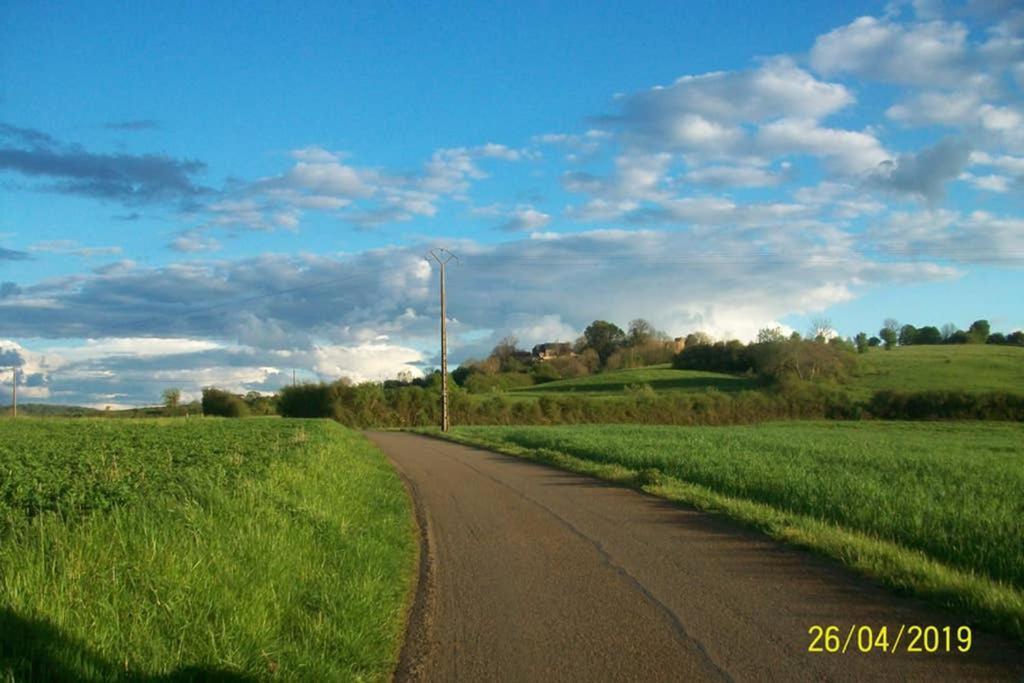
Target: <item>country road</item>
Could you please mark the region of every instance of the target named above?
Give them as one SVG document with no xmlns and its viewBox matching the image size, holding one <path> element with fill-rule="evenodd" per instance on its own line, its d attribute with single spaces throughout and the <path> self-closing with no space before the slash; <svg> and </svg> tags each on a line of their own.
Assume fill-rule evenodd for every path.
<svg viewBox="0 0 1024 683">
<path fill-rule="evenodd" d="M 909 654 L 902 652 L 860 654 L 853 647 L 844 654 L 808 653 L 810 626 L 839 626 L 844 640 L 852 625 L 889 626 L 891 643 L 901 624 L 960 626 L 960 621 L 915 600 L 898 597 L 828 560 L 780 544 L 718 516 L 681 508 L 641 493 L 519 459 L 412 434 L 379 432 L 367 435 L 394 463 L 412 492 L 422 535 L 424 554 L 417 598 L 396 679 L 429 681 L 776 680 L 1021 680 L 1024 675 L 1024 650 L 1019 643 L 977 632 L 970 653 Z"/>
</svg>

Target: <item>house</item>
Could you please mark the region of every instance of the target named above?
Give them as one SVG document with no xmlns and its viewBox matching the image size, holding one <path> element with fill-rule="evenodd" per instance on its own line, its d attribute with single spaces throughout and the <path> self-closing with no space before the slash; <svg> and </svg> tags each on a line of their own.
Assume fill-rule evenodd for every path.
<svg viewBox="0 0 1024 683">
<path fill-rule="evenodd" d="M 546 343 L 535 345 L 532 350 L 532 355 L 535 359 L 544 360 L 565 356 L 573 356 L 572 344 L 567 342 L 555 342 L 553 343 Z"/>
<path fill-rule="evenodd" d="M 682 351 L 685 347 L 685 337 L 675 337 L 671 343 L 671 347 L 674 353 L 678 353 Z"/>
</svg>

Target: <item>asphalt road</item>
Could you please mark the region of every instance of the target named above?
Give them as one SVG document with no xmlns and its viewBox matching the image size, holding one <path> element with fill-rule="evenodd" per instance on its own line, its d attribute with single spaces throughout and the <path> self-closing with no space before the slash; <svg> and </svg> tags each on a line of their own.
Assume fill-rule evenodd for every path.
<svg viewBox="0 0 1024 683">
<path fill-rule="evenodd" d="M 1024 680 L 1024 648 L 1008 640 L 976 631 L 970 652 L 907 654 L 904 640 L 899 652 L 860 654 L 853 641 L 845 654 L 808 653 L 810 627 L 837 625 L 844 641 L 851 626 L 888 627 L 890 644 L 901 625 L 953 626 L 954 639 L 959 621 L 916 600 L 899 597 L 847 571 L 834 562 L 783 545 L 718 516 L 681 508 L 641 493 L 508 456 L 406 433 L 373 433 L 369 436 L 395 464 L 413 495 L 422 537 L 420 584 L 396 679 L 434 681 L 507 681 L 903 680 Z"/>
</svg>

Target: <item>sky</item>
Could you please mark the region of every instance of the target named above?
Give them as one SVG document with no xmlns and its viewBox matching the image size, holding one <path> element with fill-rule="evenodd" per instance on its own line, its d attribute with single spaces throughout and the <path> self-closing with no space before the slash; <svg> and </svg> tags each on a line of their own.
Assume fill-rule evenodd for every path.
<svg viewBox="0 0 1024 683">
<path fill-rule="evenodd" d="M 0 2 L 0 383 L 8 388 L 17 365 L 22 400 L 103 407 L 154 404 L 169 386 L 194 399 L 205 386 L 266 393 L 299 379 L 376 381 L 438 365 L 438 273 L 423 254 L 440 246 L 459 256 L 447 271 L 450 361 L 485 356 L 499 338 L 514 334 L 522 346 L 575 339 L 593 319 L 607 319 L 623 327 L 640 316 L 674 337 L 703 330 L 716 338 L 750 340 L 763 326 L 802 331 L 824 318 L 843 336 L 876 332 L 887 317 L 921 326 L 989 319 L 995 331 L 1024 329 L 1024 8 L 1013 1 L 581 3 L 64 3 Z"/>
</svg>

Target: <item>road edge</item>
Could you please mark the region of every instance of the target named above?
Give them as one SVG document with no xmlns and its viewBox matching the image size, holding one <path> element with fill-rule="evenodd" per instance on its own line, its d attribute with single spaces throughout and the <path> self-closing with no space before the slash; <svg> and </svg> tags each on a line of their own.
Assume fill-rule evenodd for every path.
<svg viewBox="0 0 1024 683">
<path fill-rule="evenodd" d="M 390 679 L 396 682 L 421 680 L 424 663 L 428 661 L 432 642 L 430 638 L 435 590 L 434 561 L 433 545 L 429 522 L 416 491 L 416 487 L 401 468 L 373 439 L 374 432 L 364 431 L 362 435 L 380 451 L 401 481 L 408 500 L 417 538 L 417 566 L 406 602 L 403 629 L 403 639 L 398 658 Z"/>
</svg>

